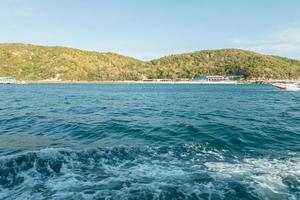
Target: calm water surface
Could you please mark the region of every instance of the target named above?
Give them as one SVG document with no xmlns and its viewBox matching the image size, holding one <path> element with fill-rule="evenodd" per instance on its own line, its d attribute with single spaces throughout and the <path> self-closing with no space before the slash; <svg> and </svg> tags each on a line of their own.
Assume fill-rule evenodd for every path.
<svg viewBox="0 0 300 200">
<path fill-rule="evenodd" d="M 135 84 L 131 85 L 105 84 L 93 85 L 75 84 L 73 85 L 0 85 L 0 199 L 129 199 L 229 199 L 286 199 L 295 200 L 300 199 L 300 93 L 278 91 L 270 85 L 161 85 Z"/>
</svg>

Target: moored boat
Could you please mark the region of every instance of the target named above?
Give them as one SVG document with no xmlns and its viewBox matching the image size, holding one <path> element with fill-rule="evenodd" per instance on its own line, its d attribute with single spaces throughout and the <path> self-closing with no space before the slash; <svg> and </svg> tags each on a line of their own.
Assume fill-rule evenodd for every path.
<svg viewBox="0 0 300 200">
<path fill-rule="evenodd" d="M 283 90 L 292 91 L 300 91 L 300 83 L 296 82 L 280 82 L 278 83 L 273 83 L 272 85 L 279 89 Z"/>
</svg>

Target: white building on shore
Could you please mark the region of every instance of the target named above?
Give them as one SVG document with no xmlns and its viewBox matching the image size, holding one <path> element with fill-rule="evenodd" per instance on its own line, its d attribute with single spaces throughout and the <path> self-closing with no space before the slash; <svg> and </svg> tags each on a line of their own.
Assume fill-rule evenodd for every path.
<svg viewBox="0 0 300 200">
<path fill-rule="evenodd" d="M 226 81 L 230 80 L 226 77 L 222 76 L 207 76 L 207 80 L 210 82 L 215 82 Z"/>
<path fill-rule="evenodd" d="M 0 77 L 0 84 L 15 84 L 18 82 L 16 80 L 10 77 Z"/>
</svg>

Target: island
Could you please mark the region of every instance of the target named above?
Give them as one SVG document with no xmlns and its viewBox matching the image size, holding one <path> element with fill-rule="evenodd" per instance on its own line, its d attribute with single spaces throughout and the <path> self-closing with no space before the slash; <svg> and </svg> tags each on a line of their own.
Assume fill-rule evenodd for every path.
<svg viewBox="0 0 300 200">
<path fill-rule="evenodd" d="M 214 77 L 226 80 L 233 81 L 266 82 L 276 80 L 299 80 L 300 76 L 300 61 L 293 59 L 270 55 L 265 55 L 240 49 L 228 49 L 206 50 L 189 53 L 167 56 L 149 61 L 144 61 L 110 52 L 105 53 L 55 46 L 41 46 L 28 44 L 10 43 L 4 43 L 0 45 L 0 77 L 9 77 L 17 81 L 36 82 L 129 82 L 137 81 L 142 82 L 187 82 L 191 81 L 198 82 Z"/>
</svg>

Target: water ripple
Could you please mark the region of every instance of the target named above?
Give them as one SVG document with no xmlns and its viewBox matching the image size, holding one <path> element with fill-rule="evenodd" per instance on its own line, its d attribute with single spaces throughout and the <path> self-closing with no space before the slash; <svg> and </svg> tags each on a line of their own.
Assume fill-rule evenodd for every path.
<svg viewBox="0 0 300 200">
<path fill-rule="evenodd" d="M 300 137 L 300 93 L 281 92 L 268 85 L 146 85 L 91 84 L 45 85 L 0 85 L 0 199 L 219 199 L 300 199 L 300 171 L 299 167 Z"/>
</svg>

